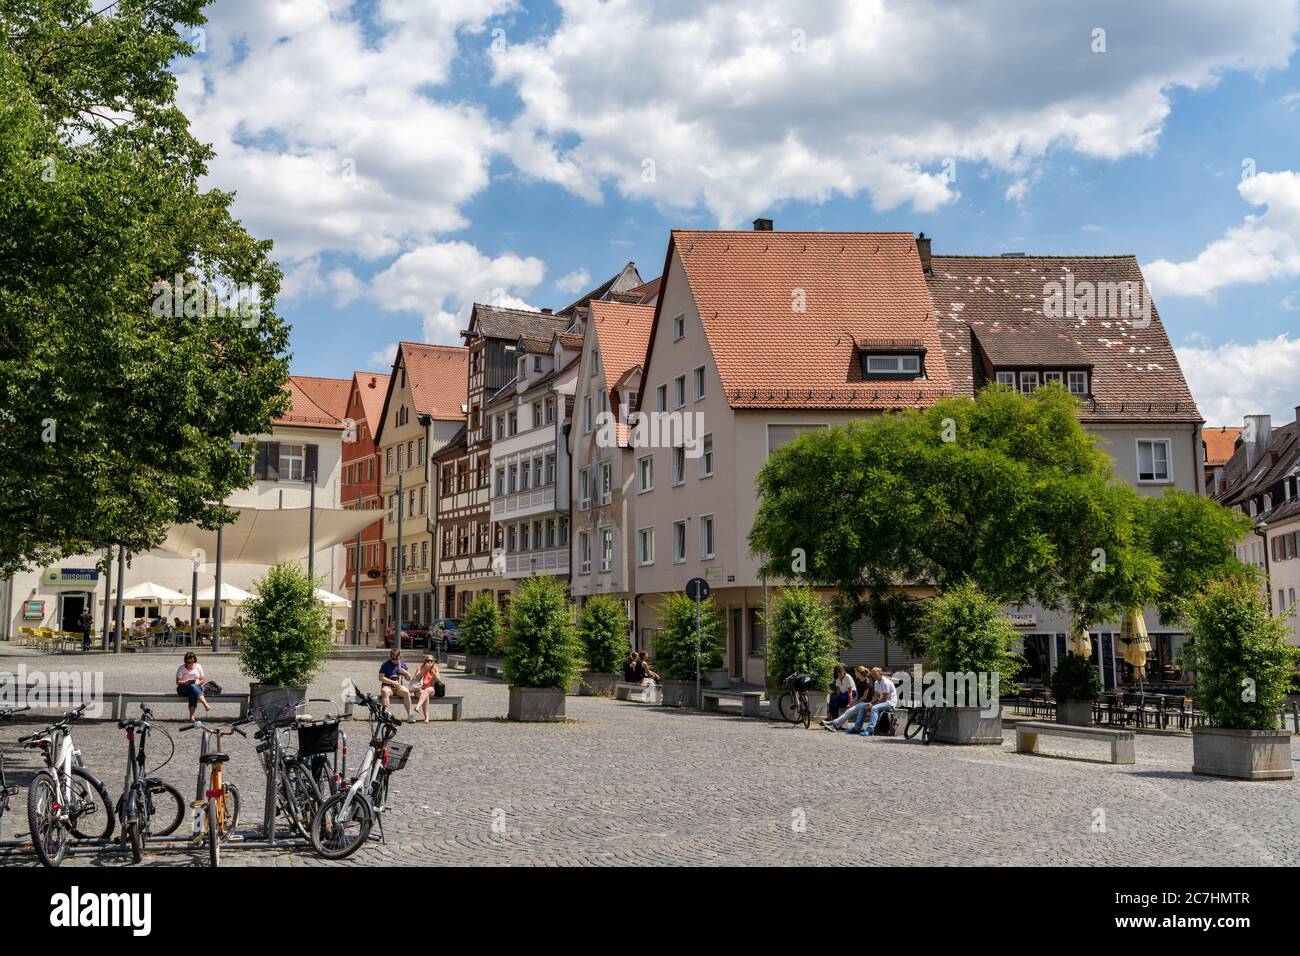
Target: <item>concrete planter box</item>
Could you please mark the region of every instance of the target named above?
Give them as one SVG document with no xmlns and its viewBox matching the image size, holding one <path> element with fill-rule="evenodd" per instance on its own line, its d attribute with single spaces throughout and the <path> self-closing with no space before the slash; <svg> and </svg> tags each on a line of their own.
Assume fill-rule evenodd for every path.
<svg viewBox="0 0 1300 956">
<path fill-rule="evenodd" d="M 581 693 L 582 683 L 580 678 L 575 678 L 565 689 L 566 696 L 580 696 Z"/>
<path fill-rule="evenodd" d="M 565 693 L 563 689 L 549 688 L 531 688 L 510 686 L 509 691 L 508 718 L 513 721 L 530 722 L 561 722 L 566 720 L 565 705 Z"/>
<path fill-rule="evenodd" d="M 620 675 L 606 672 L 582 671 L 579 689 L 579 696 L 613 696 L 614 686 Z"/>
<path fill-rule="evenodd" d="M 934 738 L 938 742 L 966 745 L 1002 745 L 1000 708 L 996 716 L 989 717 L 983 715 L 983 709 L 975 707 L 942 707 L 940 711 L 940 720 Z"/>
<path fill-rule="evenodd" d="M 808 702 L 812 720 L 819 721 L 827 717 L 829 712 L 828 701 L 828 693 L 823 691 L 808 691 Z M 780 721 L 786 720 L 780 712 L 779 703 L 781 696 L 785 693 L 785 689 L 768 689 L 768 704 L 767 715 L 769 719 Z"/>
<path fill-rule="evenodd" d="M 682 707 L 696 707 L 698 703 L 696 692 L 696 682 L 677 681 L 664 679 L 661 684 L 663 706 Z"/>
<path fill-rule="evenodd" d="M 730 685 L 730 675 L 726 668 L 716 668 L 709 670 L 705 676 L 707 682 L 706 686 L 712 689 L 727 689 Z"/>
<path fill-rule="evenodd" d="M 294 710 L 295 706 L 304 702 L 307 698 L 307 686 L 285 686 L 254 683 L 249 684 L 249 714 L 259 725 L 277 717 L 291 713 L 303 713 L 302 709 Z"/>
<path fill-rule="evenodd" d="M 1285 731 L 1264 731 L 1206 727 L 1193 729 L 1193 773 L 1247 780 L 1288 780 L 1295 777 L 1291 762 L 1290 733 Z"/>
<path fill-rule="evenodd" d="M 487 659 L 485 656 L 467 654 L 465 657 L 465 674 L 480 674 L 484 673 Z"/>
<path fill-rule="evenodd" d="M 1093 718 L 1093 702 L 1086 700 L 1066 700 L 1057 702 L 1056 717 L 1056 723 L 1075 726 L 1090 726 Z"/>
</svg>

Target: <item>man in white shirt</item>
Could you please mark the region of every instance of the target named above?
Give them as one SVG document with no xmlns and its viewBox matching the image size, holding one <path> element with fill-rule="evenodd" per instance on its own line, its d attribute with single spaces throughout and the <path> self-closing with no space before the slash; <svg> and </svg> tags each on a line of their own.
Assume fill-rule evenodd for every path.
<svg viewBox="0 0 1300 956">
<path fill-rule="evenodd" d="M 880 667 L 872 668 L 873 686 L 873 695 L 870 701 L 864 701 L 847 710 L 834 721 L 824 720 L 821 725 L 826 729 L 832 731 L 842 728 L 851 718 L 855 720 L 854 726 L 846 732 L 866 737 L 871 736 L 882 713 L 896 709 L 898 697 L 896 687 L 890 679 L 884 675 Z"/>
</svg>

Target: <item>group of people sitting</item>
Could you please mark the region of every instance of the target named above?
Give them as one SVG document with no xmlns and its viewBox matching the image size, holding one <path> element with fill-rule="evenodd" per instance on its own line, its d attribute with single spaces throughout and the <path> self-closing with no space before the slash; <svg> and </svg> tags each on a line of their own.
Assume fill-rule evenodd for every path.
<svg viewBox="0 0 1300 956">
<path fill-rule="evenodd" d="M 405 708 L 407 723 L 415 723 L 417 712 L 422 714 L 426 723 L 430 721 L 429 698 L 444 696 L 445 687 L 440 678 L 440 671 L 436 658 L 428 652 L 413 675 L 401 659 L 401 651 L 396 646 L 390 650 L 388 659 L 382 663 L 379 669 L 380 693 L 381 704 L 386 708 L 394 695 L 402 700 Z"/>
<path fill-rule="evenodd" d="M 898 705 L 898 692 L 892 680 L 884 674 L 881 667 L 867 668 L 859 665 L 851 674 L 843 665 L 835 665 L 829 704 L 829 718 L 820 722 L 823 728 L 832 732 L 839 730 L 864 737 L 873 736 L 883 715 L 886 721 L 892 721 L 892 713 Z M 851 721 L 853 726 L 846 727 Z"/>
<path fill-rule="evenodd" d="M 651 669 L 647 653 L 643 652 L 630 652 L 623 669 L 623 679 L 624 683 L 659 684 L 661 679 L 660 675 Z"/>
</svg>

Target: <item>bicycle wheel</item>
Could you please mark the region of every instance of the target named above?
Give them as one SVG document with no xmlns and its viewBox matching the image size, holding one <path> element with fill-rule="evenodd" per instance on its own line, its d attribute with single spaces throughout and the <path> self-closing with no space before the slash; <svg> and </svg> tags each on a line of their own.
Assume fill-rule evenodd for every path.
<svg viewBox="0 0 1300 956">
<path fill-rule="evenodd" d="M 785 691 L 780 697 L 778 701 L 778 710 L 784 720 L 791 723 L 796 723 L 799 718 L 797 704 L 794 694 L 789 691 Z"/>
<path fill-rule="evenodd" d="M 374 822 L 374 811 L 368 798 L 362 793 L 349 790 L 341 790 L 323 803 L 311 823 L 309 839 L 318 854 L 326 859 L 341 860 L 355 852 L 367 839 Z"/>
<path fill-rule="evenodd" d="M 211 867 L 216 868 L 220 866 L 220 845 L 222 841 L 220 831 L 219 814 L 217 800 L 214 796 L 208 799 L 206 814 L 207 818 L 207 840 L 209 852 L 209 862 Z"/>
<path fill-rule="evenodd" d="M 387 805 L 390 773 L 381 771 L 374 783 L 371 795 L 371 802 L 377 813 L 387 809 Z"/>
<path fill-rule="evenodd" d="M 233 784 L 223 784 L 220 805 L 220 818 L 221 840 L 227 840 L 236 832 L 241 803 L 238 788 Z"/>
<path fill-rule="evenodd" d="M 906 739 L 912 739 L 921 731 L 924 721 L 924 709 L 919 707 L 910 707 L 908 710 L 908 718 L 904 730 L 904 735 Z"/>
<path fill-rule="evenodd" d="M 95 839 L 106 840 L 113 834 L 116 820 L 114 809 L 106 788 L 91 772 L 75 765 L 72 770 L 71 790 L 74 801 L 69 814 L 69 830 L 75 838 L 86 840 Z"/>
<path fill-rule="evenodd" d="M 800 696 L 798 702 L 799 714 L 805 729 L 809 729 L 811 724 L 811 710 L 807 700 L 806 696 Z"/>
<path fill-rule="evenodd" d="M 146 782 L 149 802 L 149 834 L 159 836 L 167 836 L 173 833 L 180 825 L 184 818 L 185 803 L 180 793 L 172 786 L 156 778 L 148 778 Z M 159 821 L 168 821 L 166 826 L 158 826 Z"/>
<path fill-rule="evenodd" d="M 146 824 L 142 814 L 138 812 L 139 808 L 138 803 L 141 797 L 133 790 L 128 796 L 128 803 L 123 821 L 123 828 L 130 847 L 132 858 L 135 863 L 139 863 L 143 860 L 144 841 Z M 130 807 L 131 802 L 138 805 L 134 808 Z"/>
<path fill-rule="evenodd" d="M 922 731 L 922 740 L 928 746 L 938 728 L 940 712 L 938 707 L 931 707 L 927 709 L 926 717 Z"/>
<path fill-rule="evenodd" d="M 290 822 L 294 830 L 303 836 L 308 837 L 311 822 L 321 804 L 321 799 L 307 771 L 301 764 L 294 762 L 285 765 L 281 780 L 285 815 Z"/>
<path fill-rule="evenodd" d="M 29 827 L 34 849 L 39 860 L 45 867 L 58 867 L 63 857 L 66 845 L 66 832 L 54 807 L 58 802 L 58 789 L 53 774 L 47 770 L 41 770 L 33 778 L 28 790 L 27 806 Z"/>
</svg>

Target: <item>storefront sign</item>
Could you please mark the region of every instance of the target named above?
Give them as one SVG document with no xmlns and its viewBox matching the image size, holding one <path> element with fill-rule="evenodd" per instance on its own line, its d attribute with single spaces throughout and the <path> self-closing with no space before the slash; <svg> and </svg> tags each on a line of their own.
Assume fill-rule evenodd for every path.
<svg viewBox="0 0 1300 956">
<path fill-rule="evenodd" d="M 30 600 L 23 603 L 23 620 L 43 620 L 45 615 L 45 600 Z"/>
<path fill-rule="evenodd" d="M 1009 612 L 1008 618 L 1013 627 L 1035 627 L 1037 623 L 1036 614 L 1032 612 Z"/>
<path fill-rule="evenodd" d="M 97 569 L 69 568 L 50 568 L 45 571 L 42 577 L 42 584 L 49 587 L 80 587 L 88 585 L 93 586 L 99 581 L 99 573 Z"/>
</svg>

